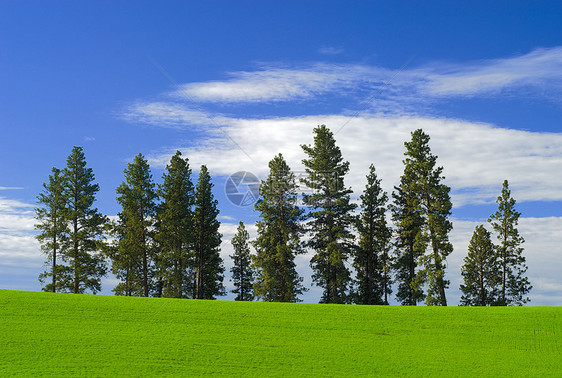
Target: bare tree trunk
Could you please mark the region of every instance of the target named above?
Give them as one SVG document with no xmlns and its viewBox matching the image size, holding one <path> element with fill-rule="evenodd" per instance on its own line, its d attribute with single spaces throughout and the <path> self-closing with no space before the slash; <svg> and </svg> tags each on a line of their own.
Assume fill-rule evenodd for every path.
<svg viewBox="0 0 562 378">
<path fill-rule="evenodd" d="M 77 219 L 74 219 L 74 241 L 73 245 L 74 255 L 74 287 L 73 292 L 76 294 L 80 293 L 79 292 L 79 275 L 78 271 L 79 257 L 79 247 L 77 238 L 78 228 Z"/>
<path fill-rule="evenodd" d="M 57 240 L 56 235 L 56 231 L 55 231 L 54 235 L 53 246 L 53 251 L 52 272 L 52 290 L 51 290 L 54 294 L 56 291 L 56 259 L 57 255 L 56 240 Z M 56 229 L 56 221 L 54 227 Z"/>
</svg>

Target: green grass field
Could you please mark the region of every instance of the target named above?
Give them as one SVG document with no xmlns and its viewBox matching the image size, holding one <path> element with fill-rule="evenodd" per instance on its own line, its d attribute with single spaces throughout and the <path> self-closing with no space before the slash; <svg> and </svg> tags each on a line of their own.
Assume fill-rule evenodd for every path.
<svg viewBox="0 0 562 378">
<path fill-rule="evenodd" d="M 140 376 L 149 375 L 164 376 L 223 375 L 290 376 L 299 375 L 332 376 L 382 375 L 513 376 L 562 376 L 562 308 L 542 307 L 496 308 L 367 306 L 230 302 L 58 294 L 0 290 L 0 376 Z"/>
</svg>

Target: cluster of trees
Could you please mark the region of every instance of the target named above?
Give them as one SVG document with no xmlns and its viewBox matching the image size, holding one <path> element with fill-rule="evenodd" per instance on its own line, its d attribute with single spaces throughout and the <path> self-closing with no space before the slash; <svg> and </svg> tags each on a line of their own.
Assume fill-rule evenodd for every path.
<svg viewBox="0 0 562 378">
<path fill-rule="evenodd" d="M 446 291 L 450 282 L 445 278 L 446 260 L 453 249 L 448 236 L 452 229 L 450 188 L 443 183 L 443 167 L 437 166 L 437 157 L 431 153 L 429 136 L 420 129 L 411 133 L 411 140 L 404 143 L 404 171 L 392 194 L 392 204 L 383 190 L 374 165 L 370 166 L 365 188 L 357 205 L 351 198 L 352 190 L 345 185 L 344 179 L 349 170 L 349 162 L 345 161 L 331 131 L 323 124 L 314 129 L 314 144 L 300 146 L 308 157 L 302 161 L 307 173 L 299 181 L 280 153 L 269 162 L 269 176 L 260 184 L 260 197 L 254 206 L 259 215 L 256 240 L 251 241 L 245 226 L 241 221 L 231 242 L 234 248 L 232 278 L 236 300 L 250 301 L 257 298 L 265 301 L 296 302 L 307 289 L 297 271 L 295 259 L 306 251 L 311 251 L 312 282 L 323 289 L 321 303 L 389 304 L 393 284 L 397 286 L 396 298 L 402 305 L 415 305 L 423 301 L 428 305 L 447 305 Z M 166 168 L 161 185 L 154 185 L 147 162 L 140 153 L 125 171 L 125 180 L 117 189 L 118 201 L 122 208 L 117 220 L 112 222 L 91 207 L 98 188 L 94 183 L 91 169 L 86 169 L 82 149 L 76 146 L 64 171 L 54 169 L 39 198 L 42 208 L 37 209 L 39 237 L 52 269 L 39 276 L 47 291 L 100 291 L 100 277 L 107 273 L 103 256 L 111 258 L 113 273 L 121 280 L 114 290 L 117 295 L 145 295 L 211 299 L 224 294 L 224 267 L 219 252 L 220 242 L 217 201 L 213 199 L 209 172 L 202 166 L 196 188 L 192 182 L 188 161 L 178 150 Z M 476 227 L 462 271 L 464 283 L 461 287 L 463 305 L 519 305 L 530 300 L 524 296 L 532 289 L 527 278 L 521 238 L 516 229 L 518 216 L 506 182 L 498 201 L 498 210 L 489 221 L 500 242 L 496 245 L 491 242 L 491 234 L 482 226 Z M 298 205 L 299 183 L 309 189 L 301 198 L 304 206 Z M 76 169 L 81 172 L 82 182 L 72 178 Z M 74 160 L 81 162 L 78 168 L 73 168 Z M 104 232 L 110 235 L 109 241 L 103 239 Z"/>
<path fill-rule="evenodd" d="M 477 226 L 472 236 L 462 270 L 462 274 L 464 282 L 460 287 L 463 294 L 461 300 L 461 305 L 486 306 L 492 306 L 521 305 L 531 300 L 526 296 L 532 288 L 528 279 L 525 275 L 527 269 L 526 262 L 521 245 L 525 240 L 519 235 L 517 226 L 520 213 L 515 210 L 515 201 L 511 196 L 507 179 L 503 184 L 501 195 L 497 198 L 498 210 L 490 216 L 488 221 L 498 240 L 498 244 L 493 244 L 491 234 L 483 225 Z"/>
<path fill-rule="evenodd" d="M 451 206 L 449 188 L 442 183 L 442 167 L 436 167 L 436 156 L 432 155 L 429 146 L 429 136 L 419 129 L 412 133 L 412 141 L 406 142 L 405 167 L 400 184 L 393 193 L 394 204 L 388 205 L 388 195 L 383 191 L 374 166 L 370 166 L 366 187 L 360 197 L 360 211 L 357 215 L 357 205 L 351 201 L 352 190 L 345 186 L 344 179 L 349 170 L 349 163 L 344 160 L 332 133 L 324 124 L 314 129 L 314 144 L 301 146 L 307 157 L 303 162 L 307 175 L 300 181 L 313 191 L 302 195 L 308 212 L 296 205 L 296 179 L 280 154 L 269 163 L 270 174 L 260 187 L 260 199 L 254 207 L 260 214 L 257 239 L 254 243 L 256 251 L 254 266 L 257 270 L 255 296 L 268 301 L 296 301 L 303 290 L 302 279 L 295 270 L 294 258 L 306 248 L 314 252 L 311 262 L 313 283 L 323 288 L 321 303 L 388 304 L 394 279 L 398 285 L 397 299 L 404 305 L 415 305 L 424 300 L 430 305 L 447 305 L 445 290 L 449 282 L 444 279 L 446 257 L 453 251 L 447 235 L 452 228 L 449 218 Z M 389 209 L 396 226 L 396 239 L 391 238 L 393 231 L 385 218 Z M 307 241 L 301 241 L 302 234 L 307 235 Z M 351 265 L 357 273 L 353 279 Z"/>
<path fill-rule="evenodd" d="M 154 183 L 147 160 L 139 153 L 124 171 L 125 181 L 116 189 L 117 200 L 121 207 L 117 220 L 111 221 L 94 208 L 95 194 L 99 191 L 91 168 L 87 168 L 82 147 L 74 147 L 63 170 L 54 168 L 38 199 L 42 206 L 36 209 L 37 227 L 41 232 L 38 236 L 51 268 L 39 275 L 45 291 L 82 293 L 88 290 L 95 293 L 101 290 L 101 279 L 108 271 L 106 256 L 111 260 L 111 270 L 120 281 L 113 290 L 117 295 L 212 299 L 225 293 L 223 282 L 224 266 L 219 253 L 222 235 L 218 231 L 219 227 L 217 201 L 213 198 L 211 178 L 206 167 L 202 165 L 196 187 L 191 180 L 191 170 L 187 159 L 178 151 L 167 166 L 161 186 Z"/>
<path fill-rule="evenodd" d="M 447 305 L 446 290 L 450 283 L 445 278 L 446 259 L 453 250 L 448 234 L 452 230 L 450 188 L 444 184 L 443 167 L 437 166 L 437 156 L 432 154 L 429 145 L 430 137 L 420 129 L 411 133 L 411 140 L 405 143 L 404 171 L 392 194 L 392 204 L 382 188 L 374 166 L 370 166 L 359 206 L 351 201 L 351 190 L 345 186 L 344 179 L 350 164 L 344 160 L 331 132 L 324 124 L 314 129 L 314 144 L 301 146 L 308 157 L 302 161 L 307 174 L 300 180 L 306 187 L 313 190 L 303 194 L 304 207 L 297 206 L 297 180 L 281 154 L 269 162 L 269 177 L 260 184 L 260 198 L 254 207 L 260 216 L 257 226 L 258 237 L 252 243 L 257 253 L 250 258 L 249 238 L 242 222 L 234 239 L 235 280 L 237 300 L 252 300 L 254 296 L 266 301 L 297 301 L 305 289 L 295 267 L 294 258 L 308 249 L 314 252 L 310 263 L 313 270 L 313 282 L 323 289 L 321 303 L 388 304 L 393 284 L 397 285 L 396 299 L 403 305 L 415 305 L 423 301 L 428 305 Z M 529 299 L 523 297 L 532 289 L 524 274 L 527 270 L 520 245 L 523 241 L 516 229 L 519 214 L 514 209 L 515 200 L 511 198 L 505 181 L 498 209 L 489 219 L 501 242 L 494 247 L 487 233 L 487 245 L 477 235 L 473 239 L 462 272 L 464 279 L 462 305 L 509 305 L 526 303 Z M 481 225 L 474 234 L 488 232 Z M 391 215 L 394 227 L 387 222 L 387 212 Z M 248 293 L 247 299 L 240 293 Z"/>
</svg>

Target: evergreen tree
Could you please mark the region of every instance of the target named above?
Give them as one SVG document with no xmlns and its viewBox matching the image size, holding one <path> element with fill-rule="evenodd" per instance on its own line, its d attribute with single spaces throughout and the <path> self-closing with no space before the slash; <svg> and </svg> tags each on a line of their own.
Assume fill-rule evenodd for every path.
<svg viewBox="0 0 562 378">
<path fill-rule="evenodd" d="M 422 227 L 417 230 L 413 247 L 415 254 L 420 256 L 419 260 L 420 268 L 410 284 L 414 290 L 427 282 L 426 304 L 447 306 L 445 290 L 448 286 L 448 281 L 444 279 L 446 258 L 452 251 L 452 245 L 449 241 L 448 234 L 452 228 L 452 224 L 448 219 L 452 206 L 449 194 L 450 188 L 443 184 L 442 167 L 436 167 L 437 156 L 432 154 L 429 145 L 429 136 L 419 129 L 411 133 L 412 137 L 411 142 L 405 142 L 404 178 L 401 182 L 401 189 L 406 198 L 410 200 L 409 206 L 414 213 L 418 212 L 423 220 Z"/>
<path fill-rule="evenodd" d="M 193 220 L 194 188 L 191 179 L 191 171 L 187 158 L 183 159 L 180 151 L 177 151 L 166 168 L 163 178 L 163 184 L 159 186 L 158 194 L 162 201 L 159 208 L 157 227 L 158 231 L 157 238 L 161 247 L 161 253 L 157 256 L 159 275 L 163 282 L 163 295 L 169 297 L 182 298 L 193 292 L 192 286 L 193 282 L 193 255 Z"/>
<path fill-rule="evenodd" d="M 232 239 L 231 243 L 234 249 L 234 254 L 230 256 L 234 263 L 233 267 L 231 268 L 232 278 L 235 287 L 232 291 L 232 293 L 236 294 L 235 301 L 252 301 L 254 298 L 253 290 L 254 278 L 254 271 L 251 265 L 251 257 L 249 243 L 248 243 L 250 236 L 241 220 L 237 229 L 237 232 Z"/>
<path fill-rule="evenodd" d="M 59 169 L 52 167 L 52 175 L 49 175 L 49 181 L 43 184 L 44 191 L 37 196 L 37 200 L 42 207 L 35 208 L 37 222 L 34 227 L 41 232 L 37 237 L 43 251 L 47 256 L 46 264 L 50 265 L 50 271 L 45 271 L 39 275 L 39 281 L 44 284 L 43 291 L 54 292 L 65 290 L 61 286 L 60 281 L 68 281 L 68 276 L 71 272 L 68 266 L 62 264 L 63 253 L 62 249 L 68 238 L 69 231 L 67 221 L 67 200 L 65 194 L 65 185 L 64 177 Z M 46 281 L 51 278 L 50 283 Z"/>
<path fill-rule="evenodd" d="M 302 231 L 301 222 L 303 211 L 296 205 L 297 193 L 297 185 L 294 173 L 292 172 L 281 154 L 280 154 L 269 162 L 270 173 L 267 180 L 261 182 L 260 189 L 260 199 L 255 203 L 255 208 L 260 214 L 260 219 L 257 223 L 258 236 L 254 244 L 256 251 L 254 259 L 254 264 L 258 270 L 258 275 L 253 288 L 256 296 L 266 301 L 293 302 L 299 301 L 298 297 L 305 290 L 302 284 L 303 279 L 296 272 L 295 256 L 303 253 L 300 238 Z"/>
<path fill-rule="evenodd" d="M 387 199 L 387 195 L 382 189 L 380 185 L 381 180 L 377 178 L 374 165 L 370 164 L 370 172 L 367 176 L 367 183 L 364 193 L 360 196 L 362 208 L 359 225 L 359 247 L 355 255 L 353 265 L 357 272 L 356 282 L 357 288 L 354 297 L 355 303 L 360 304 L 375 305 L 388 304 L 388 297 L 391 292 L 391 281 L 389 273 L 389 250 L 391 235 L 391 231 L 387 224 L 385 216 Z"/>
<path fill-rule="evenodd" d="M 398 284 L 397 297 L 398 301 L 403 305 L 415 305 L 425 299 L 425 294 L 420 286 L 415 286 L 414 283 L 418 270 L 418 261 L 421 256 L 421 251 L 416 248 L 416 237 L 420 231 L 423 225 L 423 219 L 418 209 L 418 200 L 408 188 L 412 179 L 405 173 L 401 178 L 400 185 L 396 188 L 392 194 L 394 202 L 388 207 L 391 209 L 393 221 L 397 229 L 397 237 L 395 243 L 395 254 L 393 267 L 395 271 L 395 278 Z"/>
<path fill-rule="evenodd" d="M 504 180 L 501 194 L 497 199 L 498 209 L 495 213 L 491 215 L 488 221 L 497 236 L 499 243 L 496 247 L 496 253 L 501 269 L 500 283 L 501 287 L 497 305 L 505 306 L 510 305 L 521 305 L 530 301 L 526 296 L 532 288 L 528 279 L 525 275 L 527 269 L 526 262 L 521 245 L 525 240 L 520 236 L 517 227 L 520 213 L 515 210 L 515 205 L 516 201 L 511 196 L 508 181 Z"/>
<path fill-rule="evenodd" d="M 481 306 L 494 305 L 497 299 L 499 278 L 498 274 L 499 268 L 490 233 L 481 224 L 476 228 L 470 241 L 468 249 L 468 254 L 464 259 L 464 263 L 461 273 L 463 277 L 464 284 L 459 285 L 463 294 L 461 297 L 461 304 L 467 306 Z"/>
<path fill-rule="evenodd" d="M 104 233 L 104 226 L 107 222 L 107 218 L 99 212 L 97 208 L 92 208 L 95 201 L 95 195 L 99 190 L 99 186 L 93 183 L 95 178 L 92 168 L 86 168 L 86 161 L 83 148 L 75 146 L 67 159 L 67 166 L 63 171 L 65 186 L 64 194 L 67 200 L 66 218 L 70 228 L 69 235 L 65 249 L 65 259 L 69 262 L 69 266 L 72 271 L 72 277 L 60 283 L 73 293 L 83 293 L 88 289 L 95 293 L 101 290 L 101 278 L 107 273 L 107 267 L 103 256 L 100 252 L 102 248 L 102 240 Z"/>
<path fill-rule="evenodd" d="M 117 295 L 136 296 L 149 296 L 153 283 L 153 274 L 155 250 L 154 234 L 155 234 L 154 226 L 157 208 L 157 196 L 149 165 L 146 159 L 139 153 L 124 171 L 125 179 L 116 190 L 118 203 L 122 206 L 122 211 L 118 214 L 119 220 L 115 230 L 118 237 L 118 245 L 117 250 L 112 257 L 112 266 L 113 272 L 121 281 L 114 290 Z"/>
<path fill-rule="evenodd" d="M 350 272 L 346 264 L 348 258 L 354 251 L 354 237 L 351 230 L 356 222 L 356 218 L 352 213 L 357 205 L 350 203 L 351 190 L 346 188 L 344 184 L 344 176 L 349 170 L 349 163 L 343 160 L 340 149 L 336 146 L 333 134 L 325 125 L 321 125 L 314 129 L 314 145 L 301 145 L 308 158 L 302 161 L 309 176 L 300 180 L 314 192 L 303 195 L 304 204 L 309 206 L 311 210 L 308 215 L 311 220 L 308 224 L 311 237 L 306 245 L 316 251 L 311 261 L 314 283 L 323 288 L 322 303 L 349 303 L 348 289 L 351 282 Z"/>
<path fill-rule="evenodd" d="M 195 255 L 194 268 L 195 270 L 193 298 L 200 299 L 215 299 L 215 296 L 225 294 L 224 284 L 223 286 L 224 272 L 223 261 L 220 255 L 221 234 L 219 232 L 220 223 L 217 218 L 219 213 L 217 206 L 218 202 L 213 198 L 211 178 L 205 165 L 203 165 L 200 172 L 195 195 L 195 207 L 193 220 L 194 228 L 194 245 Z"/>
</svg>

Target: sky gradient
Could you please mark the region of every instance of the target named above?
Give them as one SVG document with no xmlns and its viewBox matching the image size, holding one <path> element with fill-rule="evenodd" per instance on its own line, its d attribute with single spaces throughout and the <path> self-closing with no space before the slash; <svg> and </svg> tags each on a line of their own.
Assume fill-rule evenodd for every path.
<svg viewBox="0 0 562 378">
<path fill-rule="evenodd" d="M 101 187 L 96 205 L 106 215 L 114 216 L 119 212 L 114 190 L 123 180 L 123 170 L 139 151 L 149 158 L 155 181 L 159 183 L 168 160 L 178 148 L 189 158 L 196 175 L 201 163 L 209 166 L 221 212 L 222 252 L 229 277 L 231 247 L 229 241 L 241 219 L 254 237 L 257 215 L 251 207 L 238 207 L 229 202 L 224 190 L 228 176 L 238 171 L 249 171 L 261 179 L 267 177 L 267 163 L 280 151 L 295 172 L 303 171 L 301 144 L 312 144 L 312 128 L 324 123 L 331 129 L 351 169 L 345 180 L 357 199 L 363 189 L 369 165 L 373 163 L 389 195 L 402 174 L 403 144 L 414 129 L 421 128 L 431 136 L 431 147 L 451 189 L 454 252 L 448 257 L 449 303 L 459 304 L 460 269 L 473 229 L 494 213 L 503 180 L 508 179 L 521 216 L 519 227 L 529 268 L 531 305 L 562 305 L 562 128 L 562 5 L 557 2 L 475 2 L 452 6 L 444 2 L 366 2 L 347 4 L 336 2 L 226 2 L 185 3 L 173 1 L 153 2 L 29 2 L 0 1 L 0 282 L 0 288 L 39 290 L 38 276 L 45 261 L 33 232 L 35 199 L 53 166 L 62 168 L 73 146 L 81 145 Z M 317 303 L 322 290 L 310 284 L 309 254 L 298 257 L 298 269 L 310 291 L 301 299 Z M 115 281 L 110 277 L 104 280 L 103 294 L 110 294 Z"/>
</svg>

